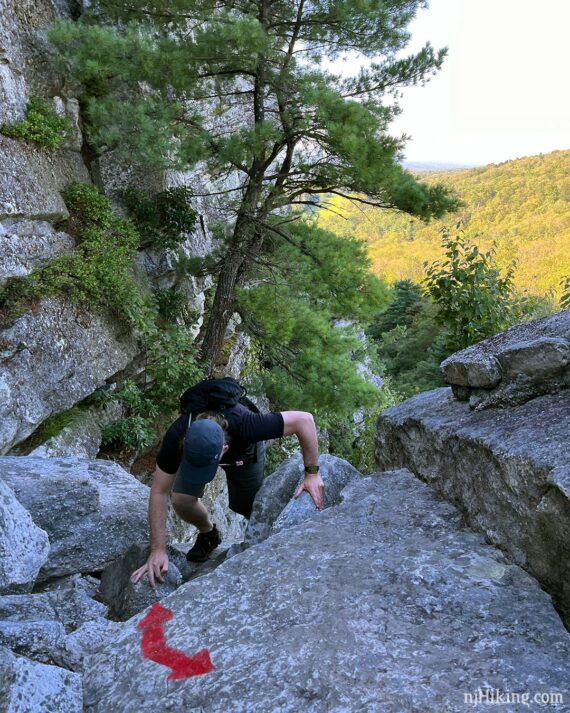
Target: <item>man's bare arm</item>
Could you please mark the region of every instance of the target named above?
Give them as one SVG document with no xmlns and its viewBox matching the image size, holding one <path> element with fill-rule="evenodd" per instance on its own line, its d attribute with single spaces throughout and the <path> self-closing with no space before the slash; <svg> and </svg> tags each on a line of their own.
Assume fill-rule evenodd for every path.
<svg viewBox="0 0 570 713">
<path fill-rule="evenodd" d="M 164 472 L 156 465 L 150 493 L 148 514 L 150 531 L 150 554 L 146 564 L 134 572 L 131 578 L 134 583 L 138 582 L 142 575 L 148 573 L 149 584 L 154 588 L 156 579 L 162 583 L 163 576 L 168 570 L 168 557 L 166 553 L 166 523 L 168 511 L 168 502 L 175 476 Z"/>
<path fill-rule="evenodd" d="M 317 465 L 319 456 L 316 426 L 312 414 L 300 411 L 285 411 L 281 412 L 284 422 L 284 436 L 294 435 L 298 437 L 305 465 Z M 324 505 L 324 484 L 319 473 L 306 475 L 294 494 L 294 498 L 298 497 L 303 490 L 307 490 L 311 496 L 318 510 L 322 509 Z"/>
</svg>

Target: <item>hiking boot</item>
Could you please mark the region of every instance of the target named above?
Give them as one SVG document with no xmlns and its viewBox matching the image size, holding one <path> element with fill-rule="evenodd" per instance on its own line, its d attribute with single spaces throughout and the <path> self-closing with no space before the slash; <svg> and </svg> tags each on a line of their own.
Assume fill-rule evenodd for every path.
<svg viewBox="0 0 570 713">
<path fill-rule="evenodd" d="M 186 556 L 187 560 L 191 562 L 202 562 L 206 561 L 213 550 L 221 543 L 222 539 L 214 523 L 212 531 L 204 533 L 199 533 L 193 546 L 188 552 Z"/>
</svg>

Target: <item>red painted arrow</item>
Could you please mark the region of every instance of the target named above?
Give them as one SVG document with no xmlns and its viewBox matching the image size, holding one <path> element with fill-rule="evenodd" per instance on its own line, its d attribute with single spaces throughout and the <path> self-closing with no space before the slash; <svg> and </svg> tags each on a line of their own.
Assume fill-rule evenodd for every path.
<svg viewBox="0 0 570 713">
<path fill-rule="evenodd" d="M 208 650 L 204 648 L 193 656 L 187 656 L 184 652 L 170 648 L 167 644 L 164 632 L 164 624 L 175 616 L 173 612 L 156 602 L 152 606 L 147 615 L 136 625 L 144 631 L 141 640 L 141 649 L 144 657 L 150 660 L 168 667 L 172 669 L 172 673 L 168 676 L 167 680 L 171 681 L 208 673 L 214 670 Z"/>
</svg>

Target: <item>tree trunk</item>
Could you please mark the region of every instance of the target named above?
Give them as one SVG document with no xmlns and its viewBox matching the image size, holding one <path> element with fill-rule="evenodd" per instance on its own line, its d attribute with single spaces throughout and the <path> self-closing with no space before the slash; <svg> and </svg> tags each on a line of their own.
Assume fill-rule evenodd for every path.
<svg viewBox="0 0 570 713">
<path fill-rule="evenodd" d="M 252 212 L 242 210 L 239 214 L 235 225 L 232 243 L 223 259 L 219 274 L 213 303 L 207 318 L 200 350 L 201 358 L 208 376 L 212 375 L 221 352 L 228 323 L 234 310 L 235 291 L 250 263 L 249 258 L 257 253 L 263 240 L 255 221 L 251 219 Z M 249 204 L 255 206 L 256 192 L 251 192 L 247 198 Z"/>
<path fill-rule="evenodd" d="M 243 259 L 243 255 L 234 247 L 229 250 L 224 258 L 218 278 L 214 300 L 209 314 L 207 318 L 204 335 L 201 346 L 201 359 L 204 363 L 207 375 L 211 376 L 221 352 L 228 323 L 233 311 L 235 290 L 241 270 Z"/>
</svg>

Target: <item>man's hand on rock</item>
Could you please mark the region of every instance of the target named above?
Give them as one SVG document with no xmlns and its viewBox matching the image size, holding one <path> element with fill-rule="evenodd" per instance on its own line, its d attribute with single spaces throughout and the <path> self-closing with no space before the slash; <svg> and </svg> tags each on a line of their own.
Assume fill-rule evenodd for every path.
<svg viewBox="0 0 570 713">
<path fill-rule="evenodd" d="M 305 490 L 311 495 L 316 507 L 319 511 L 323 509 L 324 505 L 324 484 L 319 473 L 314 474 L 306 474 L 303 480 L 295 492 L 293 497 L 296 498 Z"/>
<path fill-rule="evenodd" d="M 164 580 L 163 576 L 168 572 L 168 554 L 164 551 L 153 551 L 150 555 L 146 563 L 131 575 L 131 581 L 136 584 L 145 573 L 147 574 L 150 586 L 154 589 L 156 588 L 156 580 L 162 583 Z"/>
</svg>

